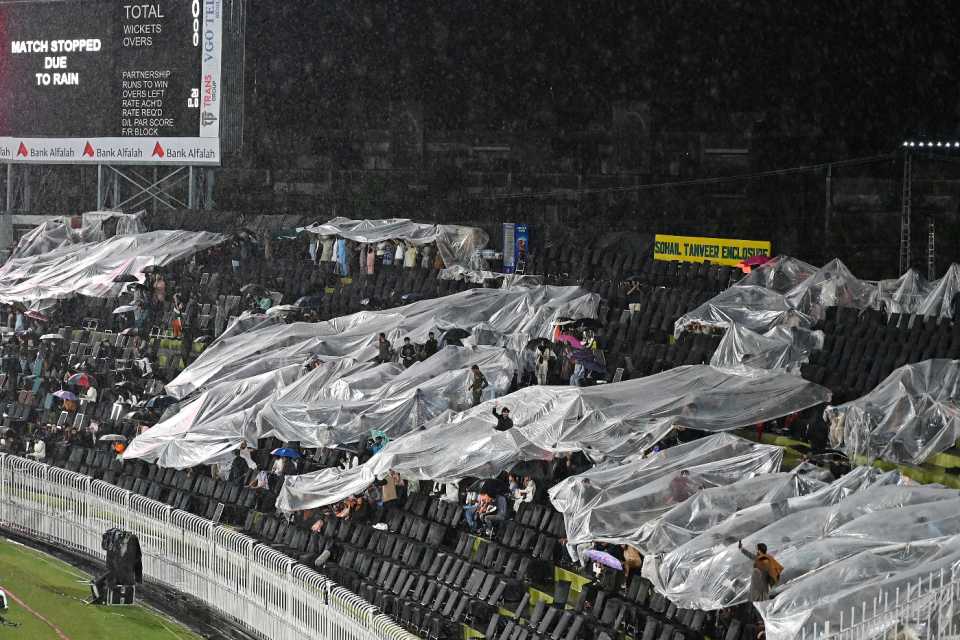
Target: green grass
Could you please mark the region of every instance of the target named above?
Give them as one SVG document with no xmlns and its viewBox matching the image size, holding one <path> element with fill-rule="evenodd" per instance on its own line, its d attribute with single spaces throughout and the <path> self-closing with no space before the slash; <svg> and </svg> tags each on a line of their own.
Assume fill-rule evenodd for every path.
<svg viewBox="0 0 960 640">
<path fill-rule="evenodd" d="M 107 607 L 83 604 L 90 594 L 88 585 L 89 575 L 51 556 L 0 537 L 0 587 L 7 591 L 10 608 L 3 616 L 9 621 L 19 623 L 19 627 L 0 626 L 0 639 L 63 640 L 51 626 L 13 600 L 11 593 L 21 600 L 25 605 L 60 629 L 64 636 L 70 640 L 100 640 L 104 638 L 147 640 L 199 640 L 199 636 L 151 609 L 139 605 Z"/>
</svg>

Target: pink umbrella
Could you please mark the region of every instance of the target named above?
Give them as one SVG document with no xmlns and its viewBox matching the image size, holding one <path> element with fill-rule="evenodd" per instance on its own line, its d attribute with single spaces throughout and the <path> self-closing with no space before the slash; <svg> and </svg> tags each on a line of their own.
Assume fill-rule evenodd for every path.
<svg viewBox="0 0 960 640">
<path fill-rule="evenodd" d="M 742 265 L 743 264 L 750 267 L 754 267 L 762 265 L 770 261 L 772 257 L 764 255 L 756 255 L 742 261 Z"/>
<path fill-rule="evenodd" d="M 561 334 L 556 338 L 556 342 L 566 343 L 576 349 L 579 349 L 583 347 L 583 342 L 571 335 L 565 334 Z"/>
</svg>

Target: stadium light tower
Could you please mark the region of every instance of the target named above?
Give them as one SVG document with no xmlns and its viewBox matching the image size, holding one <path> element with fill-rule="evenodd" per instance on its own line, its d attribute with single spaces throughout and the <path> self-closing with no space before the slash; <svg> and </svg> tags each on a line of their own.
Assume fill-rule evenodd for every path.
<svg viewBox="0 0 960 640">
<path fill-rule="evenodd" d="M 960 152 L 960 141 L 926 140 L 921 141 L 913 140 L 905 140 L 902 144 L 904 154 L 901 213 L 900 256 L 900 274 L 905 273 L 910 266 L 911 256 L 911 246 L 912 182 L 912 158 L 915 151 L 935 153 Z M 936 278 L 936 263 L 935 248 L 936 242 L 935 221 L 932 215 L 928 219 L 927 270 L 928 281 Z"/>
</svg>

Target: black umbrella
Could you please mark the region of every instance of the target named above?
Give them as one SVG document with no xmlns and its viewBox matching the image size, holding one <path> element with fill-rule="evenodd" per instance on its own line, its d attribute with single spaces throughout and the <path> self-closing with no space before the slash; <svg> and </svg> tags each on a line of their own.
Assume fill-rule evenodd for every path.
<svg viewBox="0 0 960 640">
<path fill-rule="evenodd" d="M 163 411 L 169 406 L 178 402 L 176 398 L 166 395 L 161 395 L 150 399 L 146 404 L 147 408 Z"/>
<path fill-rule="evenodd" d="M 462 346 L 462 340 L 470 336 L 470 332 L 460 328 L 452 328 L 445 331 L 441 336 L 440 340 L 441 346 L 451 345 L 456 346 Z"/>
<path fill-rule="evenodd" d="M 115 277 L 112 281 L 119 283 L 129 283 L 136 282 L 139 280 L 131 274 L 122 274 Z"/>
<path fill-rule="evenodd" d="M 240 292 L 244 294 L 266 291 L 266 289 L 261 285 L 255 283 L 251 283 L 241 287 Z"/>
<path fill-rule="evenodd" d="M 497 478 L 484 480 L 481 486 L 481 492 L 491 496 L 503 495 L 509 493 L 509 486 L 504 481 Z"/>
<path fill-rule="evenodd" d="M 523 461 L 518 463 L 509 471 L 514 475 L 522 477 L 529 477 L 535 479 L 544 479 L 550 476 L 550 465 L 547 461 L 534 460 L 530 461 Z"/>
<path fill-rule="evenodd" d="M 541 346 L 548 349 L 552 347 L 552 342 L 546 338 L 541 337 L 530 340 L 527 344 L 525 348 L 531 350 L 535 350 Z"/>
<path fill-rule="evenodd" d="M 591 318 L 582 318 L 576 320 L 573 325 L 573 326 L 584 329 L 598 329 L 602 327 L 602 324 L 599 320 Z"/>
<path fill-rule="evenodd" d="M 295 301 L 295 305 L 305 309 L 320 308 L 322 304 L 323 298 L 322 296 L 304 296 Z"/>
</svg>

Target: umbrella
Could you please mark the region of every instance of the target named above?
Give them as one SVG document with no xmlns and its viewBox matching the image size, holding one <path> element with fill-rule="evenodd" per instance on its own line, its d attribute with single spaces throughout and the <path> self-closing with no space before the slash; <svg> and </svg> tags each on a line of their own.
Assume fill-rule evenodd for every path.
<svg viewBox="0 0 960 640">
<path fill-rule="evenodd" d="M 59 390 L 53 394 L 53 396 L 63 400 L 73 401 L 77 401 L 77 396 L 71 392 L 64 390 Z"/>
<path fill-rule="evenodd" d="M 425 294 L 414 292 L 410 292 L 412 293 L 407 293 L 400 296 L 401 301 L 405 303 L 410 303 L 422 300 L 426 298 Z"/>
<path fill-rule="evenodd" d="M 121 389 L 133 388 L 133 382 L 125 380 L 114 384 L 114 388 Z"/>
<path fill-rule="evenodd" d="M 502 480 L 494 478 L 485 480 L 481 486 L 481 492 L 491 496 L 509 494 L 509 486 Z"/>
<path fill-rule="evenodd" d="M 445 346 L 449 345 L 456 346 L 462 346 L 462 340 L 472 335 L 466 330 L 459 328 L 453 328 L 445 331 L 442 335 L 440 339 L 441 346 Z"/>
<path fill-rule="evenodd" d="M 126 287 L 131 289 L 134 288 L 138 288 L 146 290 L 150 288 L 145 284 L 138 282 L 137 282 L 126 283 Z"/>
<path fill-rule="evenodd" d="M 609 553 L 593 549 L 591 549 L 586 551 L 584 556 L 601 565 L 620 571 L 624 570 L 621 562 Z"/>
<path fill-rule="evenodd" d="M 128 336 L 133 335 L 137 335 L 137 329 L 133 327 L 129 328 L 127 328 L 121 331 L 120 335 Z"/>
<path fill-rule="evenodd" d="M 107 434 L 99 438 L 99 441 L 104 442 L 115 442 L 117 441 L 124 442 L 128 441 L 126 437 L 120 434 Z"/>
<path fill-rule="evenodd" d="M 296 306 L 303 308 L 319 308 L 322 304 L 323 296 L 303 296 L 296 301 Z"/>
<path fill-rule="evenodd" d="M 285 447 L 274 449 L 270 454 L 277 457 L 296 458 L 301 457 L 301 454 L 297 451 L 293 449 Z"/>
<path fill-rule="evenodd" d="M 300 307 L 293 305 L 280 305 L 269 308 L 266 312 L 266 315 L 270 316 L 281 315 L 285 315 L 287 314 L 301 311 Z"/>
<path fill-rule="evenodd" d="M 244 294 L 255 292 L 266 291 L 266 290 L 262 285 L 254 283 L 250 283 L 241 287 L 240 292 Z"/>
<path fill-rule="evenodd" d="M 598 329 L 602 327 L 602 323 L 598 319 L 590 318 L 580 318 L 573 322 L 574 326 L 585 329 Z"/>
<path fill-rule="evenodd" d="M 562 326 L 571 325 L 575 322 L 572 318 L 561 316 L 556 319 L 552 324 L 555 326 Z"/>
<path fill-rule="evenodd" d="M 178 402 L 176 398 L 166 395 L 162 395 L 151 398 L 145 405 L 147 408 L 160 410 L 161 411 Z"/>
<path fill-rule="evenodd" d="M 114 309 L 112 313 L 115 315 L 120 314 L 136 311 L 136 307 L 129 305 L 121 305 Z"/>
<path fill-rule="evenodd" d="M 56 333 L 50 334 L 45 334 L 40 337 L 40 340 L 44 341 L 61 340 L 64 338 L 61 335 Z"/>
<path fill-rule="evenodd" d="M 138 279 L 131 274 L 122 274 L 115 277 L 113 281 L 117 283 L 125 283 L 136 282 Z"/>
<path fill-rule="evenodd" d="M 756 255 L 746 259 L 742 261 L 742 264 L 752 267 L 762 265 L 770 261 L 771 257 L 763 255 Z"/>
<path fill-rule="evenodd" d="M 85 373 L 75 373 L 68 378 L 67 381 L 68 384 L 73 384 L 85 387 L 88 387 L 95 383 L 95 381 L 89 374 Z"/>
<path fill-rule="evenodd" d="M 48 317 L 41 312 L 37 310 L 32 309 L 27 311 L 24 315 L 32 319 L 42 322 L 48 321 Z"/>
<path fill-rule="evenodd" d="M 547 338 L 539 337 L 531 340 L 526 344 L 525 348 L 531 350 L 535 350 L 541 346 L 542 346 L 546 349 L 552 348 L 552 342 Z"/>
<path fill-rule="evenodd" d="M 562 334 L 557 337 L 557 342 L 561 343 L 565 343 L 576 349 L 581 349 L 583 346 L 583 342 L 575 337 L 571 335 L 566 334 Z"/>
</svg>

